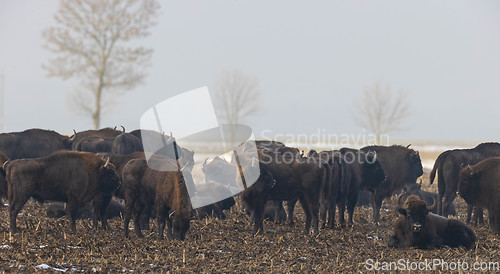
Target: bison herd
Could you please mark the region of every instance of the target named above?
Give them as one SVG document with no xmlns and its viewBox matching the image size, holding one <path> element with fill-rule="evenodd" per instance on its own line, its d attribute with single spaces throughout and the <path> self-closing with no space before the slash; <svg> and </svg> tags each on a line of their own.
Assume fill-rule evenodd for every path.
<svg viewBox="0 0 500 274">
<path fill-rule="evenodd" d="M 107 219 L 116 216 L 123 216 L 124 234 L 128 238 L 130 219 L 138 237 L 142 237 L 142 230 L 149 229 L 150 218 L 155 218 L 158 224 L 158 235 L 161 240 L 165 232 L 168 239 L 185 240 L 192 219 L 210 216 L 225 218 L 224 211 L 235 205 L 235 198 L 241 200 L 242 207 L 250 216 L 253 223 L 253 234 L 263 234 L 263 219 L 268 218 L 277 222 L 293 223 L 294 208 L 298 200 L 305 213 L 304 233 L 318 233 L 320 229 L 352 226 L 355 209 L 364 192 L 368 194 L 373 211 L 373 222 L 380 222 L 380 211 L 383 200 L 399 194 L 397 211 L 400 215 L 394 223 L 392 236 L 387 243 L 391 247 L 407 247 L 430 248 L 442 246 L 474 248 L 476 239 L 474 233 L 467 225 L 455 219 L 447 219 L 448 214 L 456 213 L 452 203 L 457 193 L 468 203 L 468 222 L 483 222 L 483 208 L 488 209 L 489 223 L 494 232 L 500 232 L 500 143 L 483 143 L 472 149 L 450 150 L 439 155 L 430 175 L 431 185 L 437 174 L 438 194 L 423 191 L 416 180 L 424 174 L 419 153 L 408 146 L 369 146 L 358 149 L 348 148 L 317 152 L 312 150 L 306 155 L 297 149 L 276 141 L 256 141 L 254 145 L 246 147 L 247 143 L 241 144 L 243 153 L 229 161 L 220 156 L 203 163 L 204 184 L 195 184 L 193 178 L 194 152 L 176 145 L 175 138 L 154 131 L 136 130 L 126 133 L 125 129 L 106 128 L 99 130 L 88 130 L 65 136 L 49 130 L 34 129 L 18 132 L 0 134 L 0 198 L 8 199 L 11 232 L 17 232 L 16 218 L 30 197 L 40 202 L 48 201 L 47 217 L 69 216 L 71 230 L 76 230 L 76 219 L 92 217 L 95 229 L 101 223 L 102 228 L 107 229 Z M 229 187 L 246 168 L 258 166 L 260 171 L 258 179 L 248 187 L 243 177 L 244 191 L 233 198 Z M 191 193 L 209 194 L 214 191 L 229 198 L 193 210 Z M 174 151 L 150 151 L 142 145 L 143 138 L 157 137 L 173 145 Z M 347 222 L 343 215 L 347 208 Z"/>
</svg>

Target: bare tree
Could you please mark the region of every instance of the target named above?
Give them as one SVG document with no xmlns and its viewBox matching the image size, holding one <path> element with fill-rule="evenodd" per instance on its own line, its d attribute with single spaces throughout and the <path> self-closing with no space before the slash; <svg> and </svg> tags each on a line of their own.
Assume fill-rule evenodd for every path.
<svg viewBox="0 0 500 274">
<path fill-rule="evenodd" d="M 217 108 L 217 112 L 220 120 L 223 123 L 229 124 L 231 132 L 231 144 L 234 143 L 236 127 L 234 125 L 240 124 L 249 120 L 247 119 L 259 110 L 260 106 L 259 102 L 260 94 L 258 87 L 258 80 L 256 77 L 244 74 L 241 70 L 237 69 L 228 70 L 220 72 L 217 78 L 213 95 L 215 100 L 214 104 Z"/>
<path fill-rule="evenodd" d="M 132 47 L 129 42 L 134 39 L 148 36 L 150 27 L 156 24 L 156 18 L 158 14 L 159 4 L 156 0 L 61 0 L 59 9 L 54 17 L 57 25 L 46 29 L 42 32 L 42 37 L 45 41 L 44 47 L 54 54 L 55 58 L 50 59 L 47 65 L 42 66 L 48 73 L 49 77 L 55 76 L 65 80 L 74 77 L 80 80 L 80 84 L 73 93 L 74 110 L 78 113 L 91 116 L 95 129 L 99 128 L 103 108 L 109 107 L 113 101 L 112 98 L 134 88 L 143 81 L 146 75 L 146 69 L 150 64 L 152 50 L 141 47 Z M 103 101 L 104 94 L 108 95 L 107 102 Z"/>
<path fill-rule="evenodd" d="M 407 93 L 402 90 L 394 92 L 388 84 L 384 87 L 381 83 L 377 83 L 369 88 L 365 87 L 362 97 L 356 102 L 356 107 L 355 120 L 359 125 L 372 131 L 376 136 L 377 144 L 380 144 L 382 135 L 402 129 L 403 122 L 410 115 L 409 102 L 407 97 Z"/>
</svg>

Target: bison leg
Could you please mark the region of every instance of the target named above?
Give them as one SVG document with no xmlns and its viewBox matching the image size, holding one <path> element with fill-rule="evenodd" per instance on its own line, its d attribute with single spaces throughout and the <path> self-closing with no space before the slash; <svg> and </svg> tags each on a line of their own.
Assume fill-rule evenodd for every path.
<svg viewBox="0 0 500 274">
<path fill-rule="evenodd" d="M 304 233 L 306 235 L 308 235 L 312 224 L 315 235 L 319 233 L 318 224 L 318 215 L 319 207 L 318 203 L 309 203 L 309 199 L 304 195 L 302 195 L 299 199 L 300 202 L 306 216 L 306 219 Z"/>
<path fill-rule="evenodd" d="M 291 226 L 295 225 L 294 224 L 293 215 L 295 206 L 297 202 L 296 198 L 295 200 L 287 201 L 287 223 Z"/>
<path fill-rule="evenodd" d="M 474 211 L 474 222 L 475 222 L 481 225 L 484 225 L 484 219 L 483 212 L 483 208 L 479 206 L 477 206 Z"/>
<path fill-rule="evenodd" d="M 165 208 L 160 205 L 158 205 L 156 211 L 156 217 L 158 225 L 158 234 L 159 240 L 163 240 L 164 238 L 164 233 L 166 221 L 168 213 L 168 209 Z M 170 226 L 169 226 L 168 230 L 171 231 Z M 169 239 L 171 239 L 170 236 Z"/>
<path fill-rule="evenodd" d="M 471 218 L 473 209 L 473 205 L 469 204 L 467 204 L 467 211 L 466 224 L 468 224 L 468 226 L 471 222 Z M 477 222 L 475 222 L 474 225 L 477 225 Z"/>
<path fill-rule="evenodd" d="M 131 218 L 132 212 L 132 204 L 128 201 L 126 201 L 124 213 L 124 231 L 125 237 L 128 237 L 129 231 L 129 223 Z"/>
<path fill-rule="evenodd" d="M 22 199 L 12 199 L 9 203 L 9 208 L 10 226 L 10 230 L 12 233 L 16 233 L 17 229 L 16 220 L 19 213 L 22 209 L 29 198 L 24 198 Z"/>
<path fill-rule="evenodd" d="M 278 200 L 274 201 L 273 200 L 274 208 L 274 222 L 275 224 L 279 224 L 281 222 L 280 215 L 280 210 L 282 207 L 282 201 L 276 201 Z"/>
<path fill-rule="evenodd" d="M 140 220 L 140 225 L 142 230 L 146 230 L 149 231 L 150 229 L 150 222 L 149 222 L 152 215 L 152 204 L 146 204 L 144 208 L 143 213 Z"/>
<path fill-rule="evenodd" d="M 377 191 L 372 194 L 372 200 L 373 216 L 373 220 L 375 224 L 379 223 L 380 219 L 380 210 L 382 203 L 383 198 L 382 195 L 377 195 Z"/>
<path fill-rule="evenodd" d="M 138 237 L 142 239 L 143 235 L 141 229 L 140 222 L 141 216 L 143 213 L 144 208 L 144 204 L 142 202 L 138 201 L 132 204 L 134 204 L 133 208 L 133 212 L 134 230 L 135 230 Z"/>
<path fill-rule="evenodd" d="M 341 227 L 344 228 L 345 226 L 345 216 L 344 216 L 346 204 L 346 200 L 345 198 L 341 198 L 338 202 L 337 204 L 339 213 L 339 222 Z M 335 208 L 334 209 L 335 211 Z"/>
<path fill-rule="evenodd" d="M 444 200 L 443 198 L 442 211 L 442 216 L 447 217 L 448 217 L 448 211 L 451 204 L 455 198 L 456 196 L 456 192 L 452 192 L 454 193 L 445 193 Z"/>
<path fill-rule="evenodd" d="M 70 218 L 70 226 L 73 233 L 76 232 L 76 222 L 79 206 L 79 205 L 77 202 L 73 201 L 68 201 L 67 206 L 67 213 Z"/>
<path fill-rule="evenodd" d="M 94 200 L 93 203 L 94 207 L 93 210 L 94 212 L 93 225 L 96 230 L 98 227 L 98 220 L 102 221 L 101 222 L 102 228 L 103 230 L 107 229 L 108 225 L 107 224 L 107 213 L 106 215 L 107 208 L 111 200 L 111 195 L 99 195 L 99 197 Z"/>
<path fill-rule="evenodd" d="M 325 201 L 322 199 L 323 201 L 320 202 L 319 211 L 319 225 L 321 229 L 324 229 L 326 225 L 327 217 L 327 212 L 329 208 L 330 205 Z M 329 223 L 330 225 L 330 222 Z"/>
<path fill-rule="evenodd" d="M 353 217 L 355 208 L 357 203 L 358 198 L 358 194 L 357 192 L 355 193 L 350 193 L 347 200 L 348 221 L 348 225 L 350 226 L 353 226 Z"/>
</svg>

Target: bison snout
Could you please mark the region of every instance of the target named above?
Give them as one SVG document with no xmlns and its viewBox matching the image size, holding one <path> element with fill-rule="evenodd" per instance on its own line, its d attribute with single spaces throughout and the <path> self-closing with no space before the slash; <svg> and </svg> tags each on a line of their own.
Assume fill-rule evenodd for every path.
<svg viewBox="0 0 500 274">
<path fill-rule="evenodd" d="M 422 229 L 422 225 L 420 224 L 413 224 L 413 231 L 417 232 L 421 230 Z"/>
</svg>

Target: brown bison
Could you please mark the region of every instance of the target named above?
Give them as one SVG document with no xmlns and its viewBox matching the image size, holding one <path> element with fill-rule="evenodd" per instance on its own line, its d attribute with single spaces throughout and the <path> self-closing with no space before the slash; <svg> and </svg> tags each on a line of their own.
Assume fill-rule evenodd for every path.
<svg viewBox="0 0 500 274">
<path fill-rule="evenodd" d="M 421 183 L 410 184 L 404 187 L 404 188 L 401 193 L 402 199 L 404 200 L 408 197 L 412 195 L 414 195 L 425 201 L 430 205 L 431 204 L 438 199 L 438 194 L 422 190 L 421 188 L 423 183 L 419 182 Z M 456 212 L 454 204 L 451 204 L 449 212 L 452 215 L 457 215 Z M 432 214 L 433 213 L 437 214 L 437 207 L 432 210 Z"/>
<path fill-rule="evenodd" d="M 62 202 L 49 202 L 46 209 L 46 216 L 50 218 L 59 218 L 67 215 L 66 204 Z M 119 201 L 115 199 L 111 199 L 106 211 L 106 218 L 109 219 L 122 216 L 124 209 L 124 205 Z M 94 217 L 93 209 L 91 203 L 78 210 L 77 215 L 77 219 L 90 219 Z"/>
<path fill-rule="evenodd" d="M 226 217 L 224 210 L 228 210 L 235 205 L 235 201 L 229 190 L 224 186 L 220 184 L 216 183 L 208 183 L 204 184 L 200 184 L 196 186 L 196 190 L 199 195 L 196 196 L 197 199 L 212 199 L 212 197 L 219 197 L 223 196 L 228 197 L 222 200 L 215 203 L 209 204 L 200 208 L 195 209 L 195 214 L 196 218 L 201 219 L 209 216 L 221 219 L 225 219 Z"/>
<path fill-rule="evenodd" d="M 382 184 L 386 182 L 387 178 L 378 156 L 378 154 L 371 151 L 367 152 L 362 150 L 358 150 L 349 148 L 343 148 L 339 150 L 343 156 L 342 160 L 343 160 L 342 164 L 349 168 L 347 168 L 346 172 L 350 172 L 350 180 L 351 180 L 347 194 L 348 225 L 353 225 L 353 215 L 361 190 L 365 190 L 372 193 Z M 372 201 L 372 206 L 374 209 L 374 219 L 375 217 L 375 208 L 377 208 L 373 200 Z"/>
<path fill-rule="evenodd" d="M 459 195 L 469 204 L 486 208 L 488 212 L 491 227 L 495 232 L 500 233 L 500 157 L 495 157 L 484 160 L 473 166 L 467 166 L 460 172 L 458 186 Z"/>
<path fill-rule="evenodd" d="M 473 231 L 463 223 L 454 219 L 450 219 L 431 213 L 432 208 L 436 206 L 435 201 L 431 207 L 428 207 L 425 201 L 421 200 L 416 196 L 409 196 L 403 206 L 398 207 L 398 210 L 401 215 L 396 221 L 393 228 L 393 234 L 388 242 L 388 247 L 403 247 L 401 248 L 416 247 L 422 249 L 437 248 L 446 245 L 450 247 L 458 247 L 462 246 L 468 249 L 475 247 L 476 236 Z"/>
<path fill-rule="evenodd" d="M 182 171 L 159 171 L 149 168 L 145 159 L 135 159 L 128 162 L 123 170 L 123 184 L 126 202 L 125 209 L 124 224 L 125 236 L 128 237 L 128 226 L 133 213 L 134 223 L 134 228 L 138 237 L 143 237 L 141 230 L 140 219 L 144 212 L 144 208 L 150 206 L 154 205 L 158 224 L 159 234 L 159 238 L 163 239 L 165 224 L 167 222 L 167 235 L 168 239 L 184 240 L 187 232 L 190 226 L 192 208 L 190 199 Z M 166 169 L 171 170 L 177 169 L 177 165 L 176 161 L 165 157 L 157 157 L 150 159 L 150 164 L 157 166 L 166 165 Z M 151 161 L 159 161 L 156 163 L 151 163 Z"/>
<path fill-rule="evenodd" d="M 298 199 L 303 207 L 306 217 L 304 233 L 308 234 L 312 224 L 314 233 L 319 233 L 318 224 L 318 215 L 320 195 L 321 188 L 327 177 L 328 167 L 318 162 L 311 161 L 307 158 L 286 156 L 279 153 L 273 154 L 267 154 L 263 157 L 259 151 L 259 156 L 260 176 L 256 182 L 248 188 L 243 191 L 241 197 L 245 208 L 249 210 L 254 222 L 254 233 L 263 233 L 263 216 L 265 204 L 269 200 L 286 201 Z"/>
<path fill-rule="evenodd" d="M 447 216 L 449 212 L 449 208 L 456 196 L 458 179 L 461 167 L 469 165 L 474 165 L 487 158 L 500 156 L 500 143 L 482 143 L 474 148 L 468 149 L 456 149 L 446 151 L 440 154 L 436 160 L 430 175 L 430 183 L 432 184 L 435 178 L 437 170 L 439 171 L 437 175 L 439 196 L 438 201 L 438 214 L 445 216 Z M 476 214 L 475 220 L 479 219 L 480 223 L 482 223 L 483 214 L 482 213 L 482 209 L 477 208 L 475 212 Z M 467 223 L 470 223 L 471 218 L 472 206 L 468 205 Z"/>
<path fill-rule="evenodd" d="M 112 143 L 111 150 L 112 153 L 126 155 L 131 154 L 135 152 L 142 152 L 143 148 L 141 140 L 135 136 L 131 134 L 127 133 L 123 133 L 114 138 L 114 139 Z"/>
<path fill-rule="evenodd" d="M 99 130 L 85 130 L 87 131 L 78 132 L 74 131 L 74 136 L 73 134 L 70 138 L 71 144 L 71 148 L 72 150 L 76 150 L 80 143 L 84 141 L 89 138 L 99 137 L 100 138 L 106 138 L 113 139 L 119 135 L 125 132 L 125 130 L 122 126 L 122 131 L 118 131 L 115 126 L 115 128 L 114 129 L 110 128 L 103 128 Z"/>
<path fill-rule="evenodd" d="M 89 137 L 80 141 L 77 145 L 75 150 L 78 151 L 83 151 L 95 153 L 104 152 L 110 152 L 113 144 L 114 138 L 94 137 Z"/>
<path fill-rule="evenodd" d="M 379 212 L 384 198 L 389 198 L 394 194 L 399 193 L 405 185 L 416 183 L 417 178 L 423 175 L 423 170 L 419 153 L 410 148 L 397 145 L 391 146 L 368 146 L 361 149 L 366 152 L 374 151 L 377 155 L 377 158 L 381 165 L 387 178 L 384 182 L 377 186 L 372 196 L 373 214 L 374 222 L 379 222 L 380 216 Z"/>
<path fill-rule="evenodd" d="M 60 151 L 43 158 L 13 160 L 5 165 L 8 185 L 8 191 L 10 222 L 10 228 L 12 232 L 17 232 L 16 217 L 31 196 L 40 202 L 47 200 L 66 202 L 72 231 L 76 230 L 76 219 L 78 210 L 99 195 L 104 194 L 110 197 L 112 192 L 117 188 L 120 181 L 113 165 L 92 153 L 68 151 Z M 94 212 L 100 211 L 102 226 L 106 227 L 105 211 L 109 203 L 109 199 L 101 199 L 99 203 L 94 203 Z"/>
<path fill-rule="evenodd" d="M 0 151 L 7 157 L 12 160 L 24 158 L 35 158 L 47 156 L 56 151 L 61 150 L 66 150 L 71 148 L 71 141 L 73 140 L 66 136 L 61 135 L 54 131 L 39 129 L 29 129 L 22 132 L 18 132 L 4 133 L 0 134 Z"/>
</svg>

